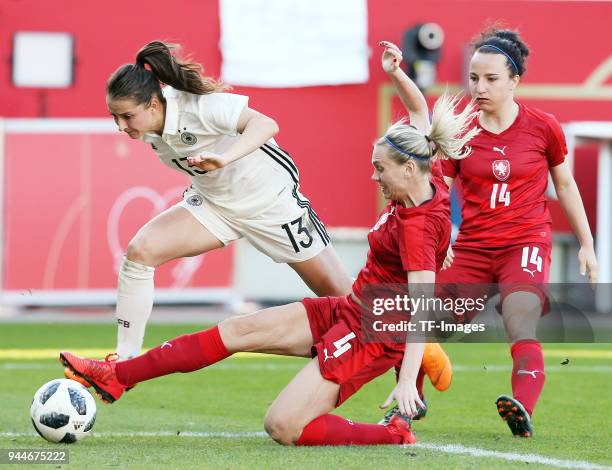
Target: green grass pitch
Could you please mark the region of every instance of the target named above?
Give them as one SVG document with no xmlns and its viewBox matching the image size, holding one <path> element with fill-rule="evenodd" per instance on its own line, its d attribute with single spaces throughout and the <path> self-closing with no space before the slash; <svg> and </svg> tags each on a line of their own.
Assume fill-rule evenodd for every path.
<svg viewBox="0 0 612 470">
<path fill-rule="evenodd" d="M 278 445 L 262 434 L 265 411 L 276 395 L 305 362 L 301 359 L 267 356 L 232 358 L 205 370 L 190 374 L 177 374 L 141 384 L 113 405 L 98 404 L 97 420 L 91 437 L 70 447 L 70 468 L 335 468 L 340 469 L 428 467 L 433 468 L 529 468 L 581 466 L 600 468 L 611 465 L 612 421 L 610 417 L 610 389 L 612 385 L 612 346 L 608 344 L 544 345 L 548 379 L 533 420 L 535 436 L 531 439 L 515 439 L 497 415 L 494 400 L 498 394 L 510 392 L 508 346 L 503 344 L 455 344 L 445 346 L 455 366 L 453 384 L 447 392 L 439 393 L 427 383 L 425 391 L 430 407 L 428 418 L 414 424 L 419 444 L 413 447 L 387 446 L 328 448 L 287 448 Z M 50 357 L 49 350 L 96 349 L 111 351 L 115 341 L 115 325 L 83 324 L 4 324 L 0 328 L 0 449 L 27 448 L 58 449 L 36 435 L 29 420 L 29 406 L 34 391 L 46 381 L 63 376 L 59 361 Z M 365 387 L 336 412 L 355 421 L 376 422 L 382 414 L 378 407 L 386 398 L 393 385 L 393 375 L 389 372 Z M 150 347 L 172 337 L 203 328 L 195 325 L 149 325 L 146 345 Z M 561 365 L 567 356 L 569 364 Z"/>
</svg>

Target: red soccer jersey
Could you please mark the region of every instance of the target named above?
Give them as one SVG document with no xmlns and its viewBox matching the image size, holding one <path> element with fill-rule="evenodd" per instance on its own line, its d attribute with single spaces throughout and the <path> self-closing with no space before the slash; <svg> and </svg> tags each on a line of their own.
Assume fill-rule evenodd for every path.
<svg viewBox="0 0 612 470">
<path fill-rule="evenodd" d="M 513 124 L 500 134 L 494 134 L 480 127 L 482 132 L 469 142 L 473 153 L 464 160 L 446 160 L 442 162 L 444 176 L 460 178 L 463 190 L 462 222 L 456 243 L 466 246 L 499 247 L 532 242 L 550 243 L 552 223 L 545 196 L 549 169 L 563 162 L 567 151 L 565 139 L 560 126 L 554 116 L 519 103 L 519 113 Z"/>
<path fill-rule="evenodd" d="M 378 221 L 368 234 L 369 250 L 365 267 L 361 269 L 353 286 L 353 291 L 359 298 L 366 288 L 378 284 L 407 284 L 407 271 L 429 270 L 437 272 L 442 266 L 450 239 L 450 204 L 448 190 L 440 178 L 432 178 L 432 183 L 436 190 L 433 198 L 417 207 L 405 208 L 401 203 L 395 202 L 388 203 Z"/>
</svg>

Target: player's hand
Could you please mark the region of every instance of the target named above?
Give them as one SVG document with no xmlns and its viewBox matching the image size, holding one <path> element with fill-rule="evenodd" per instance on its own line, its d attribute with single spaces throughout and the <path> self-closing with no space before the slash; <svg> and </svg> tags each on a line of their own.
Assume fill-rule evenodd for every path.
<svg viewBox="0 0 612 470">
<path fill-rule="evenodd" d="M 450 243 L 447 250 L 447 254 L 442 266 L 441 270 L 443 270 L 447 269 L 452 265 L 454 258 L 454 253 L 451 246 Z"/>
<path fill-rule="evenodd" d="M 383 70 L 388 73 L 392 73 L 396 71 L 399 67 L 402 60 L 402 53 L 400 49 L 394 44 L 386 41 L 382 41 L 378 44 L 384 48 L 381 59 L 382 65 Z"/>
<path fill-rule="evenodd" d="M 396 386 L 390 394 L 384 404 L 380 406 L 381 409 L 385 409 L 389 407 L 395 399 L 396 401 L 401 414 L 402 414 L 411 418 L 417 414 L 418 405 L 424 409 L 427 408 L 420 398 L 417 390 L 415 380 L 403 380 L 400 376 L 400 379 Z"/>
<path fill-rule="evenodd" d="M 595 252 L 593 246 L 581 246 L 581 247 L 578 253 L 579 266 L 580 274 L 584 276 L 588 273 L 588 277 L 590 285 L 594 288 L 597 282 L 598 272 L 598 266 L 596 257 Z"/>
<path fill-rule="evenodd" d="M 212 171 L 223 167 L 227 164 L 226 160 L 223 155 L 211 153 L 206 153 L 206 154 L 198 156 L 187 157 L 187 162 L 189 167 L 196 167 L 202 170 L 208 171 Z"/>
</svg>

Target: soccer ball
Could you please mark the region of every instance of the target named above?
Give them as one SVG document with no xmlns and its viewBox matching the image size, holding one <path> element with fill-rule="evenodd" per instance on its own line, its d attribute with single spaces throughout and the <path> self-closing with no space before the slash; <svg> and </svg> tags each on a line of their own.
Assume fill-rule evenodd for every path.
<svg viewBox="0 0 612 470">
<path fill-rule="evenodd" d="M 76 381 L 65 379 L 57 379 L 44 384 L 35 394 L 31 405 L 30 412 L 33 425 L 39 435 L 48 441 L 56 443 L 73 443 L 88 436 L 94 424 L 96 416 L 96 407 L 95 400 L 85 387 Z"/>
</svg>

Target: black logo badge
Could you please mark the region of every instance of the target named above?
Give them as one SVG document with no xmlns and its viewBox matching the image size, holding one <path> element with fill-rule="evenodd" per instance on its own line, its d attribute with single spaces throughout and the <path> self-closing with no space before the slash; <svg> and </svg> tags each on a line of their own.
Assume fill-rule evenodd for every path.
<svg viewBox="0 0 612 470">
<path fill-rule="evenodd" d="M 181 141 L 185 144 L 191 146 L 195 144 L 196 144 L 197 140 L 196 136 L 188 132 L 185 132 L 181 133 Z"/>
<path fill-rule="evenodd" d="M 203 201 L 203 197 L 198 194 L 196 194 L 191 196 L 187 199 L 187 203 L 193 206 L 198 206 L 202 205 Z"/>
</svg>

